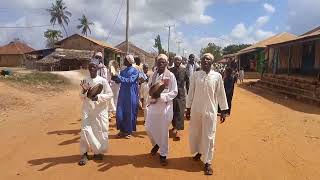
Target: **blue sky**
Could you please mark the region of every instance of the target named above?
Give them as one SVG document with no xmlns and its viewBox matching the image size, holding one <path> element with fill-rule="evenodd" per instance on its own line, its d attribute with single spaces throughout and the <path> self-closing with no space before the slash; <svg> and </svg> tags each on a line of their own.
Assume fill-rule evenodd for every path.
<svg viewBox="0 0 320 180">
<path fill-rule="evenodd" d="M 177 46 L 176 41 L 183 41 L 181 48 L 185 48 L 188 53 L 199 53 L 199 50 L 210 42 L 213 42 L 221 46 L 225 46 L 234 43 L 253 43 L 281 32 L 287 31 L 298 35 L 315 27 L 320 25 L 320 0 L 304 0 L 303 2 L 299 0 L 131 0 L 131 4 L 130 8 L 131 14 L 130 40 L 134 43 L 148 51 L 152 51 L 153 42 L 156 35 L 160 34 L 162 38 L 164 49 L 167 45 L 167 30 L 164 25 L 171 24 L 176 24 L 176 27 L 172 29 L 172 37 L 170 42 L 173 51 L 177 52 Z M 68 35 L 80 32 L 75 28 L 78 23 L 78 19 L 83 13 L 96 24 L 92 27 L 92 32 L 91 37 L 116 45 L 125 39 L 125 6 L 122 7 L 118 21 L 115 21 L 116 15 L 122 5 L 122 0 L 64 0 L 68 8 L 72 13 L 71 21 L 68 27 Z M 1 5 L 0 12 L 0 26 L 4 27 L 13 26 L 21 26 L 44 25 L 49 24 L 50 17 L 44 8 L 48 8 L 54 0 L 29 0 L 25 1 L 15 0 L 0 0 Z M 41 27 L 43 28 L 19 29 L 8 29 L 0 28 L 0 45 L 10 42 L 14 38 L 19 38 L 37 49 L 45 47 L 45 39 L 42 33 L 47 29 L 53 27 Z M 53 29 L 61 29 L 58 25 Z"/>
</svg>

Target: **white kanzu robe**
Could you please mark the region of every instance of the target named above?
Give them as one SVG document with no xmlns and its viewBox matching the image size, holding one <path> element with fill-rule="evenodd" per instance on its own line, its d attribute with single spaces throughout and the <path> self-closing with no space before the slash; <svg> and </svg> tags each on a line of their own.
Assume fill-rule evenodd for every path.
<svg viewBox="0 0 320 180">
<path fill-rule="evenodd" d="M 199 153 L 202 154 L 201 159 L 204 163 L 209 163 L 210 165 L 213 158 L 215 136 L 216 130 L 217 119 L 218 103 L 222 111 L 223 110 L 227 110 L 228 106 L 224 88 L 224 84 L 221 75 L 215 71 L 211 70 L 207 75 L 205 71 L 199 71 L 194 73 L 190 80 L 189 90 L 186 102 L 186 107 L 191 108 L 190 129 L 190 134 L 189 136 L 191 152 L 193 154 Z"/>
<path fill-rule="evenodd" d="M 83 154 L 90 151 L 90 150 L 94 152 L 94 154 L 101 154 L 107 151 L 108 143 L 108 131 L 109 127 L 108 114 L 108 102 L 113 96 L 112 91 L 106 79 L 102 78 L 100 75 L 95 78 L 90 77 L 85 79 L 85 81 L 89 87 L 93 87 L 95 85 L 99 83 L 103 85 L 103 89 L 101 93 L 97 95 L 99 100 L 95 101 L 91 101 L 91 99 L 87 98 L 86 93 L 84 94 L 80 93 L 83 100 L 82 119 L 81 131 L 80 136 L 80 153 Z"/>
<path fill-rule="evenodd" d="M 153 146 L 157 144 L 160 148 L 160 156 L 167 156 L 169 148 L 168 144 L 169 134 L 169 127 L 171 123 L 173 116 L 173 99 L 177 96 L 178 92 L 177 84 L 175 76 L 170 72 L 168 72 L 169 78 L 168 88 L 163 91 L 160 98 L 158 98 L 156 104 L 151 104 L 147 106 L 147 114 L 145 128 Z M 164 73 L 159 76 L 158 74 L 156 78 L 156 82 L 162 79 L 165 73 Z M 149 80 L 149 85 L 151 85 L 152 79 L 152 75 Z"/>
<path fill-rule="evenodd" d="M 142 103 L 143 103 L 142 110 L 143 108 L 144 114 L 144 120 L 146 120 L 147 109 L 146 109 L 149 97 L 149 87 L 148 82 L 145 82 L 141 84 L 140 89 L 140 98 L 143 98 L 144 99 Z"/>
</svg>

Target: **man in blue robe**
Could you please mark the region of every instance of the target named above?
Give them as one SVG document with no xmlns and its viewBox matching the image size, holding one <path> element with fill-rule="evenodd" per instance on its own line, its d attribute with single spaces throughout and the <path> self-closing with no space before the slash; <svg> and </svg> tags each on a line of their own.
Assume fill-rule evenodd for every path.
<svg viewBox="0 0 320 180">
<path fill-rule="evenodd" d="M 124 61 L 125 69 L 120 72 L 120 75 L 113 75 L 112 78 L 116 83 L 121 83 L 120 87 L 117 106 L 116 119 L 117 129 L 121 131 L 118 133 L 118 137 L 123 138 L 130 138 L 133 131 L 136 131 L 136 124 L 138 109 L 139 96 L 138 93 L 138 83 L 139 71 L 131 65 L 135 64 L 134 63 L 134 57 L 131 55 L 127 55 Z"/>
</svg>

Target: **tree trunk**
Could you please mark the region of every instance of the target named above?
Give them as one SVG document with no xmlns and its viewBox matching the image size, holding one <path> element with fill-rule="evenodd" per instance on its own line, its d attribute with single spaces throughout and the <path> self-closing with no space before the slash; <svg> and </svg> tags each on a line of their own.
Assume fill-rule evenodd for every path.
<svg viewBox="0 0 320 180">
<path fill-rule="evenodd" d="M 68 35 L 65 27 L 63 23 L 61 25 L 63 28 L 65 32 L 66 36 L 67 38 L 68 36 Z"/>
</svg>

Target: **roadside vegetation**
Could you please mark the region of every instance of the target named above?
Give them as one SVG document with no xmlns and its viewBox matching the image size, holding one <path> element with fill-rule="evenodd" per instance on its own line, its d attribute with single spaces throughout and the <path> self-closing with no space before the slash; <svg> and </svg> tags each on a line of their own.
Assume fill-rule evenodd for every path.
<svg viewBox="0 0 320 180">
<path fill-rule="evenodd" d="M 0 81 L 3 82 L 7 82 L 11 84 L 12 85 L 16 85 L 27 86 L 32 88 L 43 89 L 61 89 L 70 84 L 70 82 L 62 76 L 54 74 L 43 72 L 18 73 L 16 72 L 12 74 L 7 76 L 0 76 Z"/>
</svg>

